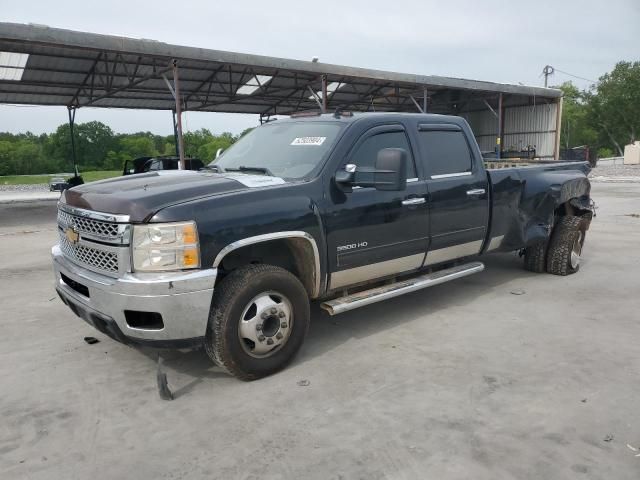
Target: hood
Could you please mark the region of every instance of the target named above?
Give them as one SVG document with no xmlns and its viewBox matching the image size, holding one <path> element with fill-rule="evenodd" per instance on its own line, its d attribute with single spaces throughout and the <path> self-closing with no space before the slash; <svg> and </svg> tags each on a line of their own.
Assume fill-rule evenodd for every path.
<svg viewBox="0 0 640 480">
<path fill-rule="evenodd" d="M 83 184 L 65 191 L 60 201 L 71 206 L 105 213 L 129 215 L 132 222 L 143 222 L 161 209 L 171 205 L 209 196 L 287 183 L 282 178 L 259 175 L 186 171 L 161 171 L 132 175 Z"/>
</svg>

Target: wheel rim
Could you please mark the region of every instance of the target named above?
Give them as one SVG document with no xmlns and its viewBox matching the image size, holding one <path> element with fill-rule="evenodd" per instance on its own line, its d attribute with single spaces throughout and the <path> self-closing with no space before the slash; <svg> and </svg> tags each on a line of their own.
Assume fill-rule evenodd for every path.
<svg viewBox="0 0 640 480">
<path fill-rule="evenodd" d="M 582 242 L 583 233 L 579 230 L 578 235 L 574 241 L 571 252 L 570 257 L 570 263 L 572 268 L 575 269 L 579 266 L 581 258 Z"/>
<path fill-rule="evenodd" d="M 249 355 L 256 358 L 266 358 L 276 353 L 286 344 L 292 331 L 293 315 L 293 309 L 290 301 L 281 293 L 274 291 L 268 291 L 260 294 L 253 298 L 246 306 L 240 318 L 238 332 L 242 348 Z"/>
</svg>

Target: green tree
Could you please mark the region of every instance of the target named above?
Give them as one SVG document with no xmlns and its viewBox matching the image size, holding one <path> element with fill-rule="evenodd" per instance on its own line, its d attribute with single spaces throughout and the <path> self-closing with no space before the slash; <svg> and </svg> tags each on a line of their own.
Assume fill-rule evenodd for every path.
<svg viewBox="0 0 640 480">
<path fill-rule="evenodd" d="M 98 169 L 102 168 L 108 151 L 112 150 L 117 141 L 111 128 L 101 122 L 95 121 L 79 124 L 75 128 L 76 133 L 77 147 L 79 154 L 79 163 Z"/>
<path fill-rule="evenodd" d="M 21 140 L 16 146 L 13 153 L 14 157 L 14 160 L 19 167 L 18 169 L 21 174 L 25 174 L 37 172 L 39 170 L 38 166 L 40 158 L 40 146 L 28 140 Z"/>
<path fill-rule="evenodd" d="M 102 169 L 107 153 L 116 146 L 116 138 L 111 128 L 100 122 L 93 121 L 75 125 L 75 139 L 77 163 L 85 168 Z M 44 147 L 44 154 L 48 156 L 58 164 L 68 166 L 64 168 L 70 171 L 73 160 L 70 130 L 68 123 L 59 126 L 55 132 L 49 136 Z"/>
<path fill-rule="evenodd" d="M 195 131 L 184 132 L 183 137 L 185 155 L 194 157 L 198 155 L 200 148 L 204 145 L 211 142 L 214 138 L 214 135 L 207 129 L 203 128 Z"/>
<path fill-rule="evenodd" d="M 123 169 L 125 160 L 126 160 L 123 155 L 115 151 L 108 151 L 106 157 L 104 164 L 104 168 L 108 170 L 119 170 Z"/>
<path fill-rule="evenodd" d="M 243 137 L 244 136 L 253 130 L 256 127 L 250 127 L 248 128 L 247 128 L 240 133 L 236 139 L 236 140 Z"/>
<path fill-rule="evenodd" d="M 153 139 L 143 135 L 136 134 L 135 136 L 121 136 L 119 143 L 121 158 L 126 159 L 131 159 L 143 156 L 153 156 L 158 155 L 158 151 L 155 148 L 155 143 Z"/>
<path fill-rule="evenodd" d="M 603 147 L 613 147 L 622 157 L 624 146 L 637 140 L 640 133 L 640 62 L 619 62 L 612 71 L 600 77 L 598 84 L 587 96 L 589 110 L 588 117 L 593 128 L 597 130 Z"/>
<path fill-rule="evenodd" d="M 219 149 L 225 150 L 233 144 L 233 140 L 226 136 L 220 136 L 218 137 L 214 137 L 213 140 L 201 146 L 198 150 L 197 154 L 197 158 L 201 159 L 205 164 L 208 163 L 216 158 L 216 155 Z"/>
<path fill-rule="evenodd" d="M 14 147 L 12 141 L 8 140 L 0 140 L 0 175 L 9 175 L 16 174 L 15 166 L 14 161 L 15 158 L 13 153 L 14 151 Z"/>
<path fill-rule="evenodd" d="M 578 89 L 572 82 L 566 82 L 555 88 L 559 88 L 563 93 L 563 100 L 561 134 L 560 145 L 564 148 L 571 148 L 584 145 L 592 146 L 596 146 L 598 139 L 597 133 L 590 124 L 588 118 L 589 108 L 585 101 L 585 94 Z"/>
</svg>

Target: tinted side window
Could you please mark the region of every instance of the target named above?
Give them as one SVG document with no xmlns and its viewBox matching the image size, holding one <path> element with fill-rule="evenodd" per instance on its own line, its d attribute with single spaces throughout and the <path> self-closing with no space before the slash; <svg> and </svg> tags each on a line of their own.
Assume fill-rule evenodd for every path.
<svg viewBox="0 0 640 480">
<path fill-rule="evenodd" d="M 422 131 L 418 133 L 420 152 L 426 167 L 426 171 L 432 176 L 466 172 L 472 172 L 472 158 L 471 153 L 463 133 L 459 131 Z"/>
<path fill-rule="evenodd" d="M 159 160 L 153 160 L 149 165 L 147 169 L 145 170 L 150 171 L 152 171 L 161 170 L 162 168 L 161 164 Z"/>
<path fill-rule="evenodd" d="M 417 177 L 410 146 L 405 133 L 401 131 L 398 132 L 389 132 L 377 134 L 369 137 L 358 147 L 352 155 L 350 162 L 360 167 L 374 168 L 378 152 L 382 149 L 387 148 L 402 148 L 408 153 L 407 172 L 408 179 Z"/>
</svg>

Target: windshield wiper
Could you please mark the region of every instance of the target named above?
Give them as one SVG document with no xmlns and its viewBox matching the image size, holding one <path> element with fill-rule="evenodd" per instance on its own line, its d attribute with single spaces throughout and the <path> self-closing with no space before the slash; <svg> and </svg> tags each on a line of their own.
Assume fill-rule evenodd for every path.
<svg viewBox="0 0 640 480">
<path fill-rule="evenodd" d="M 219 173 L 223 171 L 222 170 L 219 166 L 214 164 L 215 165 L 205 165 L 204 167 L 200 168 L 200 171 L 207 170 L 213 170 Z"/>
<path fill-rule="evenodd" d="M 265 175 L 271 176 L 275 176 L 269 169 L 265 167 L 249 166 L 240 166 L 236 168 L 225 168 L 224 171 L 228 171 L 251 172 L 259 172 Z"/>
</svg>

